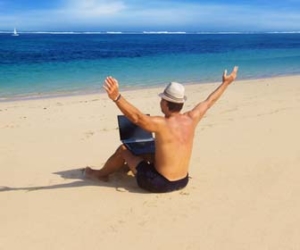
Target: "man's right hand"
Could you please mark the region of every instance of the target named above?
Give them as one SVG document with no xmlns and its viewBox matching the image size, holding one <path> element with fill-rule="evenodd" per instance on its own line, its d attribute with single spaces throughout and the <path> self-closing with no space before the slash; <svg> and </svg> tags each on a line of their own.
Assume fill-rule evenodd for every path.
<svg viewBox="0 0 300 250">
<path fill-rule="evenodd" d="M 225 83 L 229 85 L 231 83 L 235 80 L 237 76 L 238 68 L 236 65 L 230 75 L 227 76 L 227 70 L 224 71 L 223 78 L 223 83 Z"/>
<path fill-rule="evenodd" d="M 106 78 L 103 86 L 106 91 L 108 95 L 111 100 L 116 100 L 118 98 L 119 94 L 119 86 L 118 81 L 114 78 L 110 76 Z"/>
</svg>

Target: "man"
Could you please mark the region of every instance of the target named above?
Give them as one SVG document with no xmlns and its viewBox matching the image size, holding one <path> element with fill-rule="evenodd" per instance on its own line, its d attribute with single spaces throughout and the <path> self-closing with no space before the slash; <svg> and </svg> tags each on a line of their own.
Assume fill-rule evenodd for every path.
<svg viewBox="0 0 300 250">
<path fill-rule="evenodd" d="M 88 178 L 101 180 L 122 167 L 126 163 L 135 176 L 138 184 L 140 188 L 153 192 L 169 192 L 184 188 L 188 182 L 188 170 L 192 149 L 195 130 L 197 125 L 207 111 L 220 97 L 224 92 L 229 84 L 233 82 L 237 76 L 238 67 L 235 67 L 228 77 L 225 69 L 222 79 L 222 84 L 203 101 L 198 104 L 191 110 L 181 114 L 181 110 L 186 99 L 184 92 L 184 87 L 178 83 L 170 83 L 160 95 L 161 99 L 160 104 L 161 110 L 164 116 L 149 116 L 144 114 L 131 104 L 120 94 L 119 89 L 118 81 L 111 77 L 107 77 L 105 81 L 104 86 L 109 98 L 115 102 L 120 111 L 134 123 L 148 131 L 155 133 L 155 152 L 154 159 L 148 156 L 138 156 L 134 155 L 122 144 L 100 170 L 94 170 L 88 167 L 85 170 L 85 174 Z"/>
</svg>

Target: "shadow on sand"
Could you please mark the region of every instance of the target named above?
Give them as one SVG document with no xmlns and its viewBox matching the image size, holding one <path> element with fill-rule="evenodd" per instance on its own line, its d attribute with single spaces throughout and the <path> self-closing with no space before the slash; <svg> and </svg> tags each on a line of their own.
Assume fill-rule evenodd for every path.
<svg viewBox="0 0 300 250">
<path fill-rule="evenodd" d="M 124 171 L 120 171 L 115 173 L 110 176 L 108 181 L 102 181 L 90 180 L 84 177 L 82 168 L 78 169 L 73 169 L 62 171 L 52 173 L 58 175 L 65 180 L 75 180 L 72 182 L 43 186 L 18 187 L 0 186 L 0 192 L 11 191 L 24 191 L 28 192 L 40 190 L 65 189 L 63 188 L 78 188 L 87 186 L 106 187 L 114 188 L 117 192 L 123 192 L 146 193 L 137 186 L 135 178 Z"/>
</svg>

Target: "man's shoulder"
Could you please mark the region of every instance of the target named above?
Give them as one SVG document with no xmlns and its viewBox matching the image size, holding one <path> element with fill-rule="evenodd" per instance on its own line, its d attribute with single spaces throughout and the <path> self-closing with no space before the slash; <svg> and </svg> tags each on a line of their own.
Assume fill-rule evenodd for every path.
<svg viewBox="0 0 300 250">
<path fill-rule="evenodd" d="M 149 117 L 152 121 L 153 122 L 158 124 L 162 124 L 166 123 L 167 119 L 166 117 L 162 116 L 151 116 Z"/>
<path fill-rule="evenodd" d="M 194 121 L 195 121 L 199 122 L 204 115 L 208 109 L 209 107 L 207 102 L 206 101 L 202 101 L 204 102 L 201 102 L 197 105 L 191 110 L 187 111 L 185 114 Z"/>
</svg>

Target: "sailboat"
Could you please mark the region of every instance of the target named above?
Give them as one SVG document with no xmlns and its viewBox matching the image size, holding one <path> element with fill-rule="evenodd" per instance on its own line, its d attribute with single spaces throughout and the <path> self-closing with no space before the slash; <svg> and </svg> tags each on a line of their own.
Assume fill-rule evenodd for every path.
<svg viewBox="0 0 300 250">
<path fill-rule="evenodd" d="M 19 33 L 18 35 L 17 31 L 15 27 L 12 35 L 13 36 L 19 36 Z"/>
</svg>

